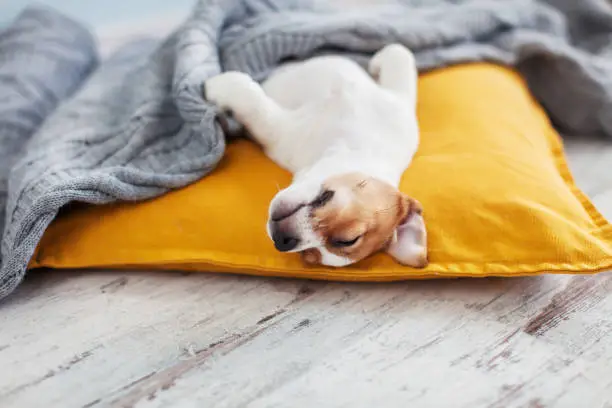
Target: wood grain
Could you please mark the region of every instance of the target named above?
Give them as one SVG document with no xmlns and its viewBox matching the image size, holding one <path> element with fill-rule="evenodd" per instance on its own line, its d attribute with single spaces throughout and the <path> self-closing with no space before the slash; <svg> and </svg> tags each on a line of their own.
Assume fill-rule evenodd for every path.
<svg viewBox="0 0 612 408">
<path fill-rule="evenodd" d="M 87 407 L 178 406 L 253 407 L 316 406 L 444 406 L 469 407 L 578 406 L 604 406 L 611 401 L 612 379 L 608 373 L 612 358 L 609 339 L 612 329 L 611 274 L 588 276 L 544 276 L 533 278 L 432 281 L 395 284 L 336 284 L 195 274 L 93 273 L 51 273 L 32 277 L 4 310 L 0 322 L 0 360 L 4 369 L 0 377 L 0 405 L 14 407 Z"/>
</svg>

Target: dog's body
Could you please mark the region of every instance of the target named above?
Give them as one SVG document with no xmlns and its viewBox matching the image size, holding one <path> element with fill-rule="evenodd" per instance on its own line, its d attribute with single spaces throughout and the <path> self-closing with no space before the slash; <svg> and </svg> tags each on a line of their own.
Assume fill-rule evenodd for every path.
<svg viewBox="0 0 612 408">
<path fill-rule="evenodd" d="M 369 74 L 354 62 L 339 56 L 320 57 L 300 62 L 287 64 L 276 70 L 261 86 L 244 74 L 237 72 L 226 72 L 206 82 L 206 97 L 224 109 L 230 110 L 260 144 L 271 159 L 294 174 L 293 183 L 276 196 L 271 203 L 268 233 L 280 251 L 303 252 L 306 261 L 333 266 L 345 266 L 384 248 L 401 263 L 417 267 L 426 266 L 426 234 L 419 204 L 400 193 L 397 189 L 400 179 L 418 148 L 419 134 L 415 110 L 417 73 L 412 54 L 403 46 L 395 44 L 383 48 L 370 61 Z"/>
<path fill-rule="evenodd" d="M 264 145 L 267 154 L 280 165 L 292 172 L 296 180 L 311 181 L 318 186 L 329 176 L 352 172 L 362 172 L 397 186 L 400 178 L 418 147 L 418 133 L 416 119 L 409 113 L 415 104 L 412 94 L 398 95 L 382 91 L 377 83 L 360 67 L 352 61 L 341 57 L 327 56 L 287 65 L 274 72 L 262 85 L 266 94 L 291 113 L 285 117 L 286 122 L 278 121 L 265 134 L 278 134 L 276 143 Z"/>
</svg>

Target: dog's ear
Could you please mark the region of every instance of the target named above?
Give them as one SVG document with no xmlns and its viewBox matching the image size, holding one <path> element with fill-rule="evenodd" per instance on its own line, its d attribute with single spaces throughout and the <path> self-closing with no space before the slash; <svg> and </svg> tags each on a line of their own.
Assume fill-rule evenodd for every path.
<svg viewBox="0 0 612 408">
<path fill-rule="evenodd" d="M 399 223 L 389 244 L 386 251 L 390 255 L 397 261 L 404 265 L 416 268 L 422 268 L 426 267 L 428 263 L 427 250 L 427 236 L 426 229 L 423 217 L 423 212 L 421 204 L 417 201 L 402 194 L 399 199 L 400 200 Z"/>
</svg>

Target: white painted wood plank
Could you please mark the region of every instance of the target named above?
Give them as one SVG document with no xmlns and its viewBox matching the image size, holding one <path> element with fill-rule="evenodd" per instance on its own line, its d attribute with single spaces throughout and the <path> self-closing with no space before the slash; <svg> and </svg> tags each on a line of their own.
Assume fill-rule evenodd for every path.
<svg viewBox="0 0 612 408">
<path fill-rule="evenodd" d="M 315 293 L 293 312 L 276 316 L 267 322 L 265 327 L 251 328 L 251 336 L 233 340 L 183 370 L 173 367 L 159 372 L 135 386 L 109 396 L 101 401 L 102 405 L 158 407 L 165 406 L 213 406 L 217 407 L 260 406 L 312 406 L 404 406 L 408 398 L 414 398 L 415 406 L 443 406 L 451 400 L 456 407 L 495 406 L 519 406 L 539 400 L 544 402 L 581 400 L 595 403 L 608 385 L 608 377 L 598 377 L 597 383 L 583 384 L 581 393 L 561 393 L 579 372 L 589 365 L 563 346 L 526 332 L 531 320 L 555 300 L 554 293 L 566 291 L 566 283 L 580 281 L 583 277 L 545 276 L 540 278 L 501 280 L 426 282 L 386 285 L 329 285 Z M 607 298 L 603 316 L 610 311 L 608 287 L 589 285 L 598 290 L 600 303 Z M 539 394 L 538 389 L 550 383 L 558 384 Z"/>
<path fill-rule="evenodd" d="M 612 219 L 612 141 L 608 140 L 567 137 L 565 144 L 568 160 L 575 179 L 578 185 L 592 200 L 597 207 L 608 220 Z"/>
<path fill-rule="evenodd" d="M 198 350 L 204 349 L 224 337 L 255 324 L 259 320 L 310 294 L 305 282 L 254 279 L 204 274 L 156 273 L 92 272 L 76 273 L 47 272 L 49 276 L 38 276 L 25 284 L 25 288 L 6 304 L 0 317 L 0 407 L 37 407 L 43 399 L 45 406 L 71 407 L 87 404 L 156 370 L 185 361 Z"/>
</svg>

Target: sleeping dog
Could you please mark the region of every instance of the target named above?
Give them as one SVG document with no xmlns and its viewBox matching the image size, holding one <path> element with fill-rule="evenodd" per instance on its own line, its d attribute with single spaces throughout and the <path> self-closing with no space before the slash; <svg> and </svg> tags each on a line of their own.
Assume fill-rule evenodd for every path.
<svg viewBox="0 0 612 408">
<path fill-rule="evenodd" d="M 305 262 L 337 267 L 349 265 L 383 249 L 401 264 L 419 268 L 427 265 L 427 240 L 421 204 L 397 190 L 401 176 L 411 162 L 420 142 L 416 113 L 417 72 L 413 54 L 401 44 L 391 44 L 378 51 L 369 62 L 368 72 L 349 59 L 338 56 L 324 56 L 286 64 L 276 70 L 260 85 L 244 73 L 231 71 L 220 74 L 205 82 L 205 98 L 234 116 L 263 148 L 268 157 L 295 175 L 291 185 L 278 193 L 271 202 L 267 230 L 277 250 L 284 252 L 300 252 Z"/>
</svg>

